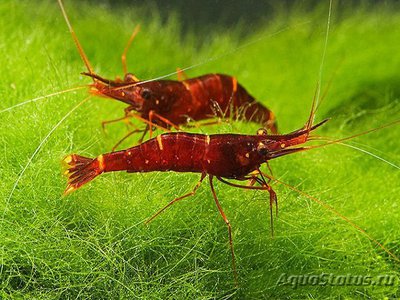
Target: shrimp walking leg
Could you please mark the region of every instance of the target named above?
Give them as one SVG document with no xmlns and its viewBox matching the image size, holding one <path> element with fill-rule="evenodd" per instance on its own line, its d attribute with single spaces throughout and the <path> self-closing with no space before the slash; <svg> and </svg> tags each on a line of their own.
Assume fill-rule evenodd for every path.
<svg viewBox="0 0 400 300">
<path fill-rule="evenodd" d="M 202 174 L 201 178 L 191 192 L 177 198 L 171 201 L 165 206 L 157 212 L 144 223 L 147 224 L 148 224 L 165 210 L 171 206 L 175 203 L 181 200 L 191 196 L 195 195 L 195 194 L 197 190 L 200 186 L 203 180 L 206 176 L 206 174 Z"/>
<path fill-rule="evenodd" d="M 102 121 L 102 128 L 104 132 L 106 128 L 106 125 L 113 123 L 116 123 L 122 121 L 128 125 L 134 126 L 133 125 L 129 120 L 129 116 L 126 115 L 126 116 L 110 120 L 104 121 Z"/>
<path fill-rule="evenodd" d="M 278 205 L 276 193 L 271 187 L 265 180 L 261 173 L 260 174 L 262 178 L 255 177 L 255 180 L 263 187 L 269 192 L 270 198 L 270 204 L 269 202 L 270 208 L 270 217 L 271 233 L 272 237 L 274 236 L 273 217 L 273 205 L 275 202 L 276 206 L 276 217 L 278 213 Z"/>
<path fill-rule="evenodd" d="M 207 126 L 220 125 L 224 123 L 228 124 L 230 123 L 229 119 L 222 119 L 218 117 L 216 117 L 217 119 L 215 120 L 203 122 L 199 121 L 196 121 L 192 119 L 188 118 L 187 124 L 185 124 L 185 127 L 188 128 L 199 128 L 205 126 Z"/>
<path fill-rule="evenodd" d="M 176 129 L 176 130 L 180 130 L 179 126 L 178 126 L 167 119 L 158 114 L 153 110 L 152 109 L 149 113 L 149 122 L 150 124 L 154 124 L 153 121 L 153 119 L 158 119 L 165 123 L 166 124 Z M 152 137 L 152 133 L 153 131 L 151 127 L 150 128 L 149 133 L 151 139 Z"/>
<path fill-rule="evenodd" d="M 233 187 L 252 190 L 266 190 L 269 192 L 270 198 L 270 215 L 271 235 L 274 236 L 273 217 L 273 205 L 275 202 L 276 206 L 276 216 L 278 213 L 278 206 L 276 193 L 272 188 L 265 180 L 260 178 L 256 176 L 253 176 L 249 177 L 245 177 L 237 180 L 250 180 L 250 185 L 241 185 L 229 182 L 222 178 L 221 177 L 217 177 L 217 179 L 224 183 Z M 253 186 L 256 182 L 260 184 L 262 186 Z"/>
<path fill-rule="evenodd" d="M 135 118 L 145 123 L 146 123 L 146 127 L 144 129 L 140 129 L 136 128 L 127 133 L 112 149 L 113 152 L 124 140 L 125 140 L 130 136 L 134 134 L 139 132 L 143 132 L 142 137 L 138 140 L 138 144 L 142 143 L 143 140 L 146 134 L 150 131 L 150 135 L 151 137 L 151 132 L 154 131 L 153 127 L 156 128 L 160 129 L 167 132 L 171 132 L 168 128 L 157 125 L 157 124 L 142 118 L 142 117 L 127 110 L 126 115 L 127 116 L 117 119 L 103 122 L 103 124 L 107 124 L 115 122 L 122 121 L 128 122 L 129 125 L 134 126 L 130 121 L 124 121 L 129 119 L 130 118 Z"/>
<path fill-rule="evenodd" d="M 178 80 L 179 81 L 183 81 L 188 79 L 188 76 L 186 74 L 181 68 L 177 67 L 176 69 Z"/>
<path fill-rule="evenodd" d="M 112 149 L 112 152 L 114 152 L 119 145 L 129 137 L 134 134 L 139 132 L 143 132 L 143 134 L 141 138 L 138 142 L 140 144 L 142 141 L 147 132 L 149 127 L 147 126 L 143 129 L 136 129 L 129 132 L 119 141 L 116 143 Z"/>
<path fill-rule="evenodd" d="M 115 119 L 107 121 L 102 121 L 102 126 L 104 131 L 106 125 L 122 121 L 133 126 L 133 124 L 129 121 L 129 118 L 134 118 L 139 120 L 143 122 L 149 126 L 158 128 L 164 131 L 169 132 L 171 131 L 168 128 L 164 127 L 152 122 L 153 121 L 149 120 L 143 118 L 138 114 L 133 113 L 131 107 L 127 107 L 127 108 L 123 110 L 125 111 L 125 115 L 126 116 Z M 174 125 L 172 126 L 179 130 L 179 127 L 174 124 L 168 124 L 169 125 Z M 150 112 L 149 115 L 150 117 L 150 114 L 158 118 L 158 115 Z M 164 120 L 164 118 L 160 117 L 163 118 L 159 120 L 165 121 Z"/>
<path fill-rule="evenodd" d="M 228 228 L 229 241 L 232 258 L 232 266 L 234 274 L 235 280 L 236 285 L 238 285 L 238 277 L 236 267 L 235 257 L 233 245 L 232 235 L 232 231 L 230 223 L 225 214 L 220 204 L 215 191 L 213 184 L 213 176 L 211 175 L 210 174 L 209 179 L 210 185 L 213 196 L 218 209 L 222 217 Z"/>
<path fill-rule="evenodd" d="M 125 115 L 124 117 L 117 118 L 112 120 L 104 121 L 102 123 L 102 127 L 105 132 L 105 126 L 109 124 L 118 122 L 122 121 L 128 125 L 134 126 L 130 120 L 128 119 L 132 117 L 133 117 L 132 108 L 130 107 L 128 107 L 124 109 Z"/>
<path fill-rule="evenodd" d="M 105 132 L 105 126 L 112 123 L 116 123 L 122 121 L 128 125 L 133 127 L 136 129 L 134 129 L 129 132 L 121 139 L 115 145 L 112 149 L 113 152 L 124 140 L 125 140 L 130 136 L 134 134 L 139 132 L 143 132 L 142 136 L 138 141 L 139 145 L 142 142 L 146 134 L 149 130 L 154 130 L 153 127 L 158 128 L 164 131 L 168 132 L 170 131 L 169 129 L 156 124 L 151 122 L 151 121 L 144 119 L 138 115 L 133 113 L 129 110 L 125 110 L 125 116 L 120 118 L 115 119 L 102 122 L 102 127 Z M 137 128 L 136 127 L 129 119 L 131 118 L 135 118 L 147 124 L 145 128 L 141 129 Z"/>
</svg>

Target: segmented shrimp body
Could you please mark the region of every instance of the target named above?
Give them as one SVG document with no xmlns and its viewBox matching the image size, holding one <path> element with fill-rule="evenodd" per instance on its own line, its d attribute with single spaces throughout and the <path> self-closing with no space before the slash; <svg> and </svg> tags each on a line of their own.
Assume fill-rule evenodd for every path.
<svg viewBox="0 0 400 300">
<path fill-rule="evenodd" d="M 135 111 L 139 113 L 141 118 L 148 120 L 163 127 L 170 128 L 171 124 L 180 125 L 185 124 L 190 120 L 198 121 L 214 117 L 221 117 L 239 119 L 255 122 L 268 129 L 273 133 L 277 133 L 276 121 L 273 113 L 261 103 L 256 101 L 234 77 L 221 74 L 209 74 L 181 81 L 168 80 L 142 81 L 130 81 L 129 73 L 122 82 L 106 80 L 100 77 L 84 73 L 96 79 L 92 86 L 92 93 L 121 101 L 130 105 L 125 111 Z M 151 114 L 162 118 L 153 117 L 152 119 Z"/>
<path fill-rule="evenodd" d="M 65 174 L 68 176 L 68 185 L 64 193 L 69 193 L 85 184 L 104 172 L 125 171 L 132 173 L 141 172 L 163 171 L 190 172 L 201 173 L 200 180 L 192 192 L 172 200 L 169 204 L 154 215 L 151 220 L 172 204 L 186 197 L 193 195 L 205 177 L 209 176 L 211 190 L 220 213 L 228 227 L 234 273 L 236 279 L 236 271 L 231 230 L 230 224 L 217 198 L 213 185 L 213 176 L 225 183 L 232 185 L 224 179 L 250 180 L 250 185 L 243 188 L 268 190 L 270 194 L 270 203 L 271 225 L 272 227 L 272 204 L 277 202 L 276 194 L 265 180 L 259 168 L 264 162 L 277 157 L 303 150 L 305 147 L 292 147 L 304 143 L 308 140 L 310 132 L 325 122 L 325 121 L 313 126 L 308 125 L 301 129 L 285 135 L 266 135 L 265 130 L 260 130 L 257 135 L 224 134 L 208 135 L 179 132 L 162 134 L 139 145 L 125 150 L 103 154 L 93 159 L 84 157 L 74 154 L 67 156 L 63 161 L 69 166 Z M 262 187 L 253 187 L 254 183 L 259 183 Z M 258 174 L 251 173 L 258 170 Z M 233 185 L 239 187 L 244 186 Z"/>
<path fill-rule="evenodd" d="M 118 171 L 137 172 L 169 171 L 182 172 L 191 172 L 207 174 L 212 176 L 242 180 L 246 175 L 259 168 L 261 164 L 273 158 L 301 150 L 304 148 L 289 148 L 292 146 L 306 142 L 309 132 L 318 126 L 319 124 L 309 129 L 303 129 L 287 135 L 275 135 L 269 136 L 262 133 L 255 135 L 225 134 L 208 135 L 186 133 L 182 132 L 162 134 L 139 145 L 125 150 L 103 154 L 94 159 L 85 158 L 75 154 L 66 157 L 65 161 L 70 167 L 66 174 L 69 176 L 69 183 L 66 192 L 75 190 L 101 173 Z"/>
</svg>

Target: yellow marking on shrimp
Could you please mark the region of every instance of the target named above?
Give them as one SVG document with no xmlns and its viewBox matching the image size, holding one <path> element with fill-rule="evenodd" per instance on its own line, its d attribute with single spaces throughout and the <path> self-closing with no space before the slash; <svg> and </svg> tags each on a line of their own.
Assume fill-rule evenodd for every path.
<svg viewBox="0 0 400 300">
<path fill-rule="evenodd" d="M 68 185 L 65 191 L 64 190 L 64 195 L 66 195 L 70 193 L 76 189 L 76 188 L 71 185 Z"/>
<path fill-rule="evenodd" d="M 273 112 L 270 111 L 270 119 L 272 120 L 268 121 L 274 123 L 274 121 L 276 118 Z"/>
<path fill-rule="evenodd" d="M 124 98 L 125 94 L 123 91 L 121 94 Z"/>
<path fill-rule="evenodd" d="M 182 83 L 188 91 L 192 91 L 190 89 L 190 84 L 188 82 L 184 81 L 182 81 Z"/>
<path fill-rule="evenodd" d="M 262 128 L 257 131 L 257 135 L 267 135 L 267 130 L 264 128 Z"/>
<path fill-rule="evenodd" d="M 232 77 L 233 90 L 234 94 L 237 90 L 237 79 L 234 77 Z"/>
<path fill-rule="evenodd" d="M 104 159 L 103 155 L 99 155 L 97 158 L 97 159 L 99 166 L 99 170 L 102 171 L 103 171 L 105 166 Z"/>
<path fill-rule="evenodd" d="M 160 150 L 163 150 L 162 137 L 162 135 L 158 135 L 156 138 L 158 143 L 158 147 L 159 145 Z"/>
<path fill-rule="evenodd" d="M 249 158 L 251 156 L 249 155 L 251 154 L 247 153 L 245 154 L 246 158 Z"/>
<path fill-rule="evenodd" d="M 65 157 L 63 161 L 67 164 L 70 164 L 73 160 L 72 155 L 67 155 L 69 156 Z"/>
<path fill-rule="evenodd" d="M 280 146 L 281 148 L 285 148 L 286 146 L 283 142 Z"/>
<path fill-rule="evenodd" d="M 210 136 L 208 135 L 206 135 L 206 140 L 205 140 L 207 145 L 211 144 L 210 143 Z"/>
</svg>

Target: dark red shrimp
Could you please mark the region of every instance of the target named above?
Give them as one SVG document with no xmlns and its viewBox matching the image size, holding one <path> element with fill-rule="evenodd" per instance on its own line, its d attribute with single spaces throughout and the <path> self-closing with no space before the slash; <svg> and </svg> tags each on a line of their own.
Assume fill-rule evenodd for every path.
<svg viewBox="0 0 400 300">
<path fill-rule="evenodd" d="M 244 120 L 256 122 L 276 135 L 277 131 L 275 116 L 270 110 L 255 100 L 237 80 L 232 76 L 220 74 L 209 74 L 181 81 L 169 80 L 141 81 L 135 81 L 130 73 L 126 74 L 124 81 L 119 82 L 104 79 L 97 75 L 88 73 L 83 73 L 97 80 L 92 84 L 92 93 L 116 99 L 129 105 L 125 112 L 137 111 L 140 117 L 154 123 L 167 128 L 184 124 L 190 119 L 198 121 L 214 117 L 218 113 L 223 117 L 243 118 Z"/>
<path fill-rule="evenodd" d="M 326 120 L 314 126 L 308 125 L 302 129 L 285 135 L 267 135 L 264 130 L 260 130 L 257 135 L 221 134 L 212 135 L 192 134 L 183 132 L 162 134 L 137 146 L 124 150 L 101 155 L 93 159 L 80 156 L 76 154 L 67 156 L 63 161 L 68 165 L 68 169 L 65 173 L 68 177 L 68 185 L 64 194 L 72 192 L 102 173 L 118 171 L 137 172 L 168 171 L 201 173 L 200 180 L 192 192 L 175 199 L 149 219 L 148 222 L 174 203 L 189 196 L 194 195 L 201 183 L 208 174 L 213 196 L 220 213 L 228 227 L 229 239 L 232 257 L 233 270 L 236 278 L 236 269 L 230 223 L 220 205 L 213 186 L 213 177 L 223 182 L 229 184 L 225 179 L 250 180 L 250 186 L 238 186 L 243 188 L 268 190 L 270 194 L 270 202 L 271 224 L 272 226 L 272 204 L 277 202 L 276 195 L 259 170 L 261 165 L 271 159 L 304 150 L 304 147 L 294 148 L 293 146 L 305 143 L 308 139 L 310 132 L 326 122 Z M 253 186 L 256 182 L 262 187 Z"/>
<path fill-rule="evenodd" d="M 191 192 L 174 199 L 148 219 L 147 224 L 167 208 L 179 201 L 195 194 L 202 181 L 208 176 L 212 193 L 218 209 L 228 228 L 229 240 L 232 258 L 232 264 L 236 282 L 237 276 L 231 229 L 231 226 L 219 202 L 213 186 L 213 177 L 230 186 L 246 189 L 268 190 L 270 197 L 270 206 L 271 228 L 273 233 L 273 204 L 275 203 L 277 212 L 277 198 L 276 194 L 265 178 L 272 179 L 272 177 L 262 172 L 260 166 L 272 159 L 285 155 L 339 143 L 378 130 L 400 123 L 400 120 L 348 137 L 337 140 L 330 141 L 321 145 L 296 147 L 312 139 L 309 133 L 324 124 L 327 119 L 315 125 L 311 124 L 313 112 L 307 123 L 303 128 L 284 135 L 267 135 L 264 130 L 259 130 L 256 135 L 224 134 L 206 135 L 181 132 L 162 134 L 139 145 L 128 149 L 100 155 L 96 158 L 88 158 L 75 154 L 67 156 L 64 160 L 68 168 L 65 173 L 68 177 L 68 185 L 64 193 L 67 194 L 81 187 L 102 173 L 118 171 L 126 171 L 130 173 L 161 171 L 188 172 L 201 173 L 201 178 Z M 356 225 L 333 209 L 327 207 L 381 248 L 396 260 L 400 262 L 398 258 L 377 241 Z M 248 181 L 248 185 L 241 185 L 230 182 L 225 179 Z M 303 194 L 306 194 L 290 186 L 289 187 Z M 311 199 L 320 202 L 319 200 L 307 195 Z M 261 186 L 255 186 L 256 182 Z"/>
<path fill-rule="evenodd" d="M 126 61 L 126 54 L 140 27 L 136 27 L 129 40 L 122 55 L 122 62 L 124 74 L 124 79 L 109 80 L 95 74 L 83 49 L 69 21 L 62 4 L 61 0 L 58 1 L 68 26 L 78 49 L 79 53 L 89 72 L 81 73 L 92 78 L 94 82 L 91 86 L 91 93 L 121 101 L 129 105 L 125 110 L 125 117 L 136 117 L 147 123 L 146 129 L 137 131 L 151 132 L 153 125 L 167 129 L 173 127 L 179 130 L 179 126 L 187 124 L 188 120 L 200 121 L 217 116 L 221 118 L 239 118 L 257 123 L 276 134 L 277 128 L 274 114 L 262 104 L 256 101 L 233 76 L 218 74 L 209 74 L 190 79 L 176 81 L 172 80 L 157 80 L 141 81 L 134 75 L 127 72 Z M 183 71 L 178 71 L 178 77 L 182 77 Z"/>
</svg>

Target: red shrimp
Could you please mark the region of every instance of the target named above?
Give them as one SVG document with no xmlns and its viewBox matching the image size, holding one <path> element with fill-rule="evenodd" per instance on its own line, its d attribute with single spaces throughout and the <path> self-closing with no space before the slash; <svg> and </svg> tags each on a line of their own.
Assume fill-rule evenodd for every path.
<svg viewBox="0 0 400 300">
<path fill-rule="evenodd" d="M 180 132 L 162 134 L 139 145 L 128 149 L 101 155 L 93 159 L 74 154 L 67 156 L 63 161 L 69 166 L 65 173 L 68 177 L 68 185 L 64 194 L 72 192 L 102 173 L 118 171 L 126 171 L 130 173 L 160 171 L 190 172 L 201 173 L 201 178 L 193 191 L 172 201 L 147 221 L 149 222 L 174 203 L 189 196 L 194 195 L 204 178 L 208 175 L 212 193 L 218 209 L 228 228 L 229 240 L 232 258 L 232 264 L 236 282 L 237 276 L 232 237 L 231 226 L 217 198 L 213 185 L 213 177 L 225 183 L 249 189 L 259 189 L 268 190 L 270 197 L 271 228 L 273 231 L 272 214 L 272 203 L 278 204 L 276 194 L 270 186 L 259 169 L 261 165 L 271 159 L 308 149 L 304 147 L 292 147 L 304 143 L 308 140 L 310 132 L 325 123 L 325 120 L 313 126 L 308 124 L 304 128 L 285 135 L 267 135 L 264 130 L 259 130 L 257 135 L 223 134 L 208 135 Z M 240 186 L 229 183 L 224 179 L 250 180 L 250 186 Z M 262 187 L 253 186 L 256 182 Z"/>
<path fill-rule="evenodd" d="M 71 25 L 61 0 L 58 1 L 65 19 L 82 59 L 87 67 L 88 72 L 81 73 L 92 78 L 94 83 L 90 85 L 92 94 L 118 100 L 130 105 L 125 109 L 125 117 L 103 123 L 108 123 L 131 117 L 137 118 L 148 124 L 144 130 L 135 130 L 146 133 L 149 129 L 151 138 L 153 125 L 167 129 L 173 127 L 179 130 L 179 126 L 188 124 L 188 120 L 200 121 L 217 116 L 221 118 L 239 118 L 257 123 L 276 134 L 277 130 L 275 115 L 266 107 L 249 94 L 243 86 L 237 82 L 236 78 L 228 75 L 216 74 L 209 74 L 190 79 L 176 81 L 172 80 L 155 80 L 141 81 L 134 75 L 127 72 L 126 61 L 126 54 L 140 27 L 136 27 L 129 40 L 122 55 L 122 62 L 124 74 L 124 79 L 109 80 L 95 74 L 83 49 Z M 183 71 L 178 71 L 178 77 L 182 77 Z M 212 124 L 217 122 L 208 122 Z"/>
<path fill-rule="evenodd" d="M 94 89 L 90 92 L 96 95 L 109 97 L 123 102 L 129 105 L 125 110 L 128 116 L 134 111 L 138 112 L 140 117 L 165 128 L 174 127 L 187 123 L 188 119 L 201 120 L 213 117 L 218 112 L 224 118 L 234 117 L 257 123 L 277 134 L 277 128 L 274 114 L 267 108 L 255 100 L 237 80 L 232 76 L 220 74 L 209 74 L 181 81 L 167 80 L 141 81 L 135 81 L 132 74 L 126 74 L 123 82 L 111 81 L 94 74 L 82 73 L 97 80 L 91 85 Z"/>
<path fill-rule="evenodd" d="M 311 125 L 312 113 L 308 122 L 303 128 L 284 135 L 267 135 L 266 130 L 259 130 L 256 135 L 226 134 L 219 134 L 209 135 L 181 132 L 161 134 L 137 146 L 124 150 L 100 155 L 93 159 L 74 154 L 68 156 L 63 160 L 67 167 L 65 174 L 68 178 L 68 184 L 64 194 L 68 194 L 89 182 L 102 173 L 118 171 L 125 171 L 132 173 L 160 171 L 188 172 L 201 173 L 200 179 L 192 191 L 171 201 L 145 222 L 148 223 L 173 204 L 196 193 L 202 181 L 208 176 L 212 194 L 218 209 L 228 229 L 229 241 L 232 259 L 232 266 L 236 284 L 238 283 L 233 243 L 231 225 L 220 204 L 213 185 L 213 178 L 231 186 L 246 189 L 267 190 L 269 194 L 271 229 L 273 235 L 273 204 L 278 209 L 277 195 L 269 184 L 271 179 L 278 182 L 283 183 L 260 170 L 261 165 L 272 159 L 289 154 L 339 143 L 378 130 L 400 123 L 400 120 L 348 137 L 337 140 L 332 140 L 321 145 L 296 147 L 312 139 L 311 132 L 329 120 L 327 119 L 315 125 Z M 398 258 L 362 229 L 327 205 L 328 209 L 332 211 L 358 230 L 396 260 L 400 262 Z M 225 179 L 248 181 L 247 185 L 234 184 Z M 312 199 L 320 203 L 319 199 L 306 195 Z M 288 186 L 293 190 L 305 194 L 293 187 Z M 256 182 L 261 186 L 255 186 Z"/>
</svg>

